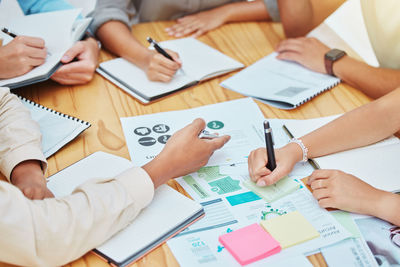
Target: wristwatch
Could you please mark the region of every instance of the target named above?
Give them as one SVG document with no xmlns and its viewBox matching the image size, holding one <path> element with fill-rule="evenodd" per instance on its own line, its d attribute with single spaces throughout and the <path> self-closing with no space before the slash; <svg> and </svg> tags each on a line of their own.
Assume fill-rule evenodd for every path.
<svg viewBox="0 0 400 267">
<path fill-rule="evenodd" d="M 326 72 L 330 75 L 335 76 L 335 75 L 333 72 L 333 63 L 341 58 L 346 55 L 346 52 L 343 51 L 338 49 L 332 49 L 326 53 L 324 59 Z"/>
</svg>

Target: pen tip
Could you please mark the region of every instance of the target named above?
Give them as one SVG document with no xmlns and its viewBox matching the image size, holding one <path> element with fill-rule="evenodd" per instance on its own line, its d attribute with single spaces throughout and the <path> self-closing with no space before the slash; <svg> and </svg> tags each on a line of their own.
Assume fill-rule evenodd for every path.
<svg viewBox="0 0 400 267">
<path fill-rule="evenodd" d="M 263 124 L 264 124 L 264 129 L 269 129 L 270 127 L 269 123 L 266 119 Z"/>
<path fill-rule="evenodd" d="M 146 38 L 149 43 L 152 43 L 153 42 L 152 38 L 148 37 Z"/>
</svg>

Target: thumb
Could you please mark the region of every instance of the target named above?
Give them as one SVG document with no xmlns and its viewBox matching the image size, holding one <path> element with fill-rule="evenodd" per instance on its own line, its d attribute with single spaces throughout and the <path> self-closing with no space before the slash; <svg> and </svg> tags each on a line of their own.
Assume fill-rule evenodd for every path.
<svg viewBox="0 0 400 267">
<path fill-rule="evenodd" d="M 181 65 L 182 65 L 182 62 L 180 58 L 178 53 L 174 52 L 175 51 L 168 50 L 169 55 L 171 55 L 171 56 L 175 62 Z"/>
<path fill-rule="evenodd" d="M 213 150 L 216 150 L 221 148 L 229 141 L 231 137 L 229 135 L 225 135 L 220 137 L 212 139 L 213 140 L 208 140 L 212 145 L 213 146 Z"/>
<path fill-rule="evenodd" d="M 257 182 L 257 186 L 262 186 L 260 187 L 266 186 L 273 185 L 285 176 L 286 176 L 286 174 L 279 166 L 273 170 L 270 174 L 265 176 L 265 177 L 260 178 Z"/>
<path fill-rule="evenodd" d="M 76 57 L 83 52 L 84 52 L 84 46 L 79 42 L 78 42 L 66 52 L 63 56 L 61 60 L 62 63 L 68 63 L 70 62 Z"/>
</svg>

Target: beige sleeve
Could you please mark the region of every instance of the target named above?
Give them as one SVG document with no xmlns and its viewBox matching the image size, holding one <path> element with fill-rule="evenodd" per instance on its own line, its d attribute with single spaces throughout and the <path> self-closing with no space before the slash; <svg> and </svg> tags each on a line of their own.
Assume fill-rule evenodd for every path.
<svg viewBox="0 0 400 267">
<path fill-rule="evenodd" d="M 0 87 L 0 172 L 6 176 L 9 181 L 11 173 L 15 166 L 26 160 L 38 160 L 42 162 L 42 169 L 45 171 L 47 164 L 41 149 L 41 133 L 38 125 L 31 117 L 29 110 L 25 108 L 19 99 L 14 95 L 10 93 L 8 88 Z"/>
<path fill-rule="evenodd" d="M 80 186 L 70 196 L 58 199 L 32 200 L 27 199 L 17 188 L 5 182 L 0 182 L 0 231 L 1 235 L 0 242 L 0 261 L 23 266 L 60 266 L 80 257 L 92 249 L 98 246 L 125 227 L 137 216 L 139 212 L 151 202 L 154 194 L 154 187 L 152 181 L 146 172 L 141 168 L 132 168 L 114 178 L 98 180 L 92 180 Z"/>
</svg>

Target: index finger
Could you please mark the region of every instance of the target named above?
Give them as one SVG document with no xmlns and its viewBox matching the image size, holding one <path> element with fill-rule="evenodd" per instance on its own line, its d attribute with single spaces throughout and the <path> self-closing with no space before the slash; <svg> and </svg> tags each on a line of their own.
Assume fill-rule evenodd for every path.
<svg viewBox="0 0 400 267">
<path fill-rule="evenodd" d="M 26 45 L 29 46 L 39 48 L 45 48 L 45 41 L 41 38 L 25 36 L 19 36 L 15 38 L 15 40 L 20 41 Z"/>
<path fill-rule="evenodd" d="M 221 148 L 229 141 L 231 137 L 229 135 L 225 135 L 220 137 L 219 137 L 209 140 L 205 140 L 206 142 L 211 144 L 214 151 Z"/>
<path fill-rule="evenodd" d="M 332 171 L 333 170 L 319 169 L 317 170 L 315 170 L 309 177 L 307 181 L 307 182 L 309 185 L 314 181 L 317 179 L 325 179 L 329 177 Z"/>
</svg>

